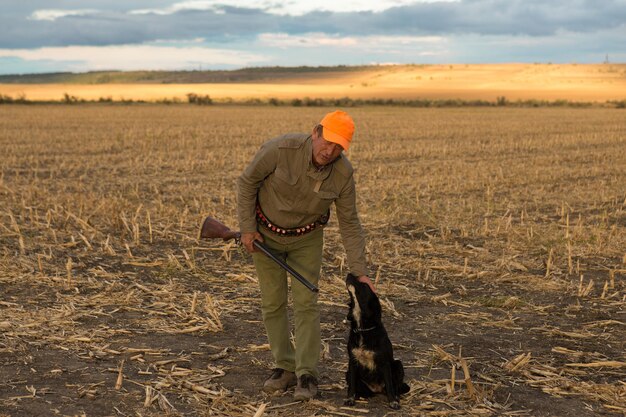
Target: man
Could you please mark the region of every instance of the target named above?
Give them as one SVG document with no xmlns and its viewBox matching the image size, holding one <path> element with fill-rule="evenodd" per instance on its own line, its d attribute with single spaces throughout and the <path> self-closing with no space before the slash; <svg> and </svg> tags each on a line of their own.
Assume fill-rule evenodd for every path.
<svg viewBox="0 0 626 417">
<path fill-rule="evenodd" d="M 310 134 L 289 134 L 272 139 L 263 145 L 238 180 L 238 212 L 242 243 L 253 256 L 261 292 L 261 310 L 276 368 L 262 388 L 267 393 L 282 392 L 297 384 L 294 394 L 295 400 L 308 400 L 317 394 L 318 365 L 321 345 L 319 308 L 316 294 L 297 281 L 293 282 L 292 289 L 295 329 L 295 349 L 290 340 L 287 308 L 288 288 L 286 272 L 263 254 L 255 250 L 253 243 L 255 239 L 264 242 L 270 249 L 316 286 L 321 270 L 324 225 L 328 222 L 331 203 L 335 203 L 337 217 L 351 272 L 374 288 L 367 276 L 364 234 L 357 215 L 353 169 L 343 152 L 349 148 L 354 130 L 353 119 L 342 110 L 328 113 Z"/>
</svg>

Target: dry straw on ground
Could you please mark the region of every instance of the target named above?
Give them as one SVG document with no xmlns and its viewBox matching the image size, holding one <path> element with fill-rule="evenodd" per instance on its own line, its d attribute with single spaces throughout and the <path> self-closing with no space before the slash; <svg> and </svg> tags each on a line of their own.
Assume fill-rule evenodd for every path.
<svg viewBox="0 0 626 417">
<path fill-rule="evenodd" d="M 323 353 L 321 363 L 320 398 L 308 404 L 294 403 L 289 395 L 266 398 L 258 389 L 272 364 L 260 317 L 257 282 L 249 257 L 233 244 L 197 241 L 197 227 L 205 214 L 236 228 L 235 179 L 264 139 L 289 131 L 308 131 L 328 109 L 231 107 L 3 106 L 0 123 L 0 407 L 6 415 L 169 415 L 259 416 L 508 415 L 625 413 L 625 236 L 626 132 L 623 111 L 612 109 L 444 109 L 353 108 L 358 133 L 349 155 L 356 169 L 359 211 L 368 235 L 368 256 L 383 305 L 385 322 L 399 358 L 403 360 L 411 390 L 402 400 L 402 413 L 392 413 L 383 397 L 359 402 L 355 408 L 343 408 L 346 334 L 344 277 L 347 266 L 334 216 L 326 232 L 324 276 L 321 283 Z"/>
</svg>

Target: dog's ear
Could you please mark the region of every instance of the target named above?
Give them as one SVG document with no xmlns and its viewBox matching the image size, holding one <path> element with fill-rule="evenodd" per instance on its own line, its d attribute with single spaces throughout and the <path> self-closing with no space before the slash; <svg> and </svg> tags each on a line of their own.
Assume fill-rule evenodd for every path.
<svg viewBox="0 0 626 417">
<path fill-rule="evenodd" d="M 381 317 L 382 313 L 382 308 L 378 297 L 373 293 L 372 294 L 368 301 L 370 303 L 368 304 L 370 311 L 374 312 L 374 317 Z"/>
<path fill-rule="evenodd" d="M 382 308 L 378 296 L 373 292 L 371 290 L 367 284 L 364 284 L 363 288 L 367 291 L 367 306 L 368 310 L 373 317 L 380 319 L 382 316 Z"/>
</svg>

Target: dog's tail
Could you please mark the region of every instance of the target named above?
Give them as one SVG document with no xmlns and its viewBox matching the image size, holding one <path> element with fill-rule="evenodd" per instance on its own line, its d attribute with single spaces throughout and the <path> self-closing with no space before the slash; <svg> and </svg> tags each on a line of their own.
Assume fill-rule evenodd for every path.
<svg viewBox="0 0 626 417">
<path fill-rule="evenodd" d="M 400 383 L 399 382 L 398 394 L 401 395 L 409 392 L 410 390 L 410 386 L 404 382 L 404 371 L 402 363 L 400 360 L 394 360 L 393 364 L 394 372 L 397 377 L 398 378 Z"/>
<path fill-rule="evenodd" d="M 410 386 L 407 384 L 403 382 L 400 387 L 399 390 L 399 394 L 402 395 L 408 393 L 410 390 Z"/>
</svg>

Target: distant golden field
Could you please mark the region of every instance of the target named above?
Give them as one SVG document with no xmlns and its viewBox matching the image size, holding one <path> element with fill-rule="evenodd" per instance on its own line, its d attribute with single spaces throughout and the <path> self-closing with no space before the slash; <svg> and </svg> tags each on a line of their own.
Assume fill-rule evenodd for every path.
<svg viewBox="0 0 626 417">
<path fill-rule="evenodd" d="M 291 131 L 308 132 L 330 108 L 229 106 L 91 105 L 0 106 L 0 411 L 9 415 L 204 415 L 225 416 L 388 415 L 385 398 L 358 402 L 356 408 L 343 408 L 346 385 L 345 258 L 334 214 L 327 229 L 320 292 L 323 346 L 319 400 L 293 404 L 291 395 L 267 397 L 258 390 L 273 364 L 262 327 L 256 278 L 249 256 L 232 243 L 196 240 L 199 224 L 207 214 L 236 229 L 236 179 L 264 140 Z M 411 391 L 401 399 L 401 416 L 620 415 L 626 412 L 626 281 L 626 114 L 621 109 L 483 108 L 421 109 L 385 107 L 350 108 L 358 129 L 349 157 L 356 169 L 359 213 L 368 236 L 368 258 L 383 306 L 384 321 L 398 357 L 404 362 Z M 614 81 L 592 93 L 605 100 Z M 439 73 L 455 78 L 456 67 Z M 525 70 L 532 79 L 532 64 Z"/>
<path fill-rule="evenodd" d="M 300 78 L 292 77 L 264 82 L 200 84 L 104 84 L 86 85 L 68 84 L 64 85 L 52 84 L 29 85 L 25 84 L 0 84 L 0 93 L 14 97 L 25 95 L 27 99 L 38 101 L 60 101 L 66 93 L 84 100 L 94 100 L 110 97 L 114 100 L 136 100 L 155 101 L 174 98 L 185 101 L 188 93 L 207 95 L 218 101 L 234 100 L 238 101 L 275 98 L 284 100 L 304 97 L 321 98 L 333 98 L 348 97 L 355 99 L 454 99 L 495 101 L 497 97 L 505 97 L 510 100 L 566 100 L 576 102 L 601 102 L 626 99 L 626 64 L 604 64 L 600 65 L 582 64 L 457 64 L 453 65 L 425 65 L 372 67 L 366 70 L 310 73 Z"/>
</svg>

